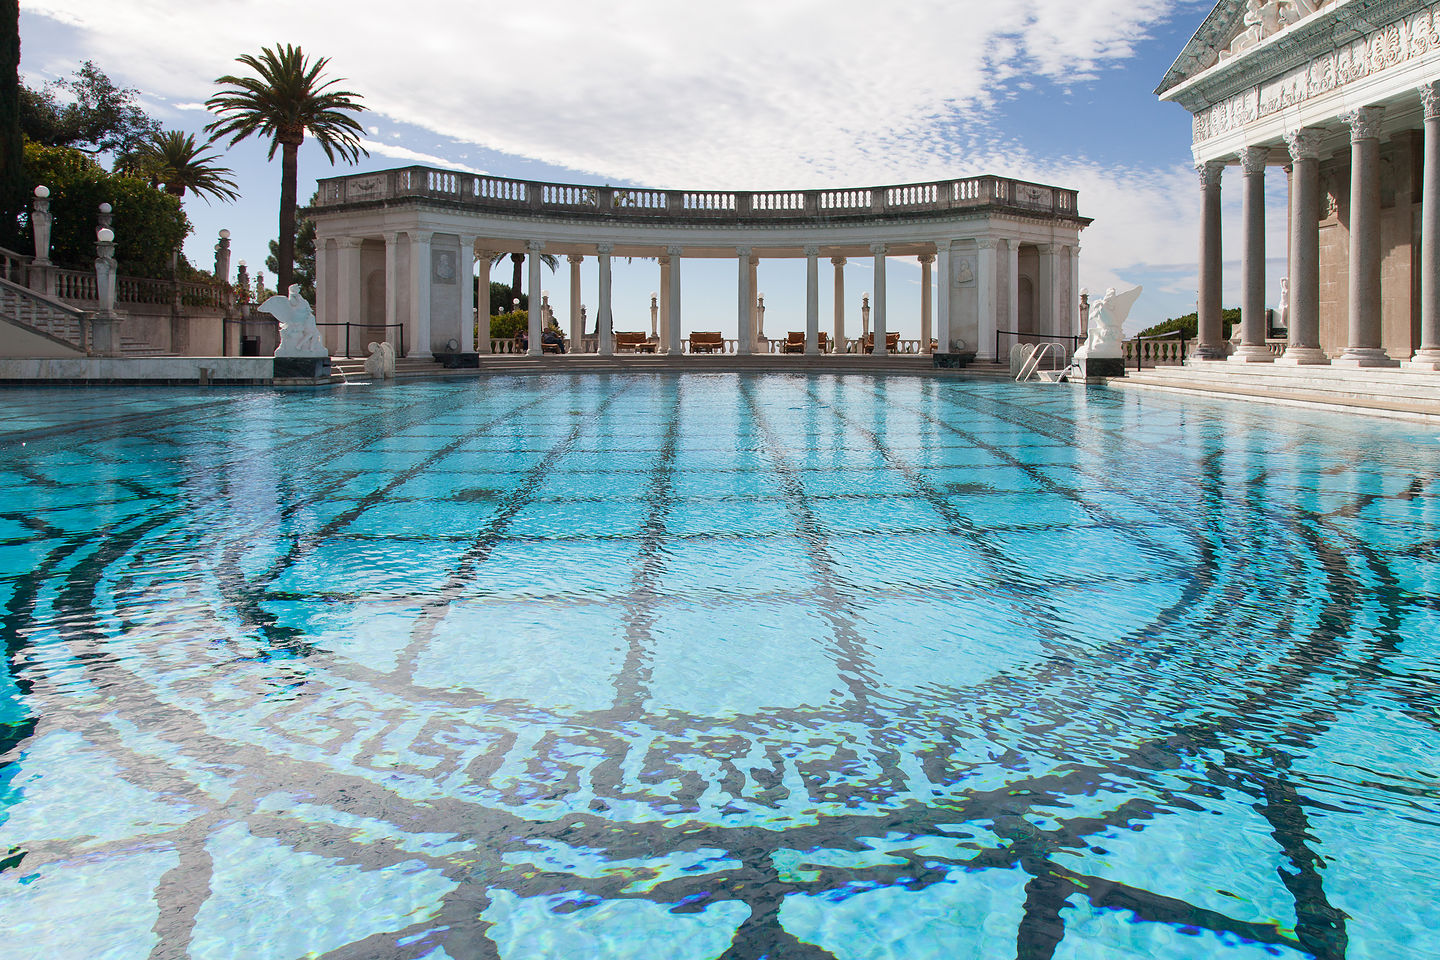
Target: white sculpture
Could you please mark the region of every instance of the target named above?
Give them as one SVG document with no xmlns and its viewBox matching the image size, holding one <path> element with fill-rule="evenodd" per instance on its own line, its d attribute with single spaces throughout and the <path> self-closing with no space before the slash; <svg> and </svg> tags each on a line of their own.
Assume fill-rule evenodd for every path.
<svg viewBox="0 0 1440 960">
<path fill-rule="evenodd" d="M 269 313 L 279 321 L 280 331 L 280 342 L 274 354 L 278 357 L 293 357 L 310 358 L 329 357 L 329 352 L 322 342 L 309 304 L 304 300 L 297 285 L 291 285 L 288 298 L 277 294 L 267 299 L 258 309 L 262 312 Z"/>
<path fill-rule="evenodd" d="M 1289 303 L 1290 299 L 1288 278 L 1281 278 L 1279 300 L 1276 312 L 1279 319 L 1279 327 L 1289 330 Z"/>
<path fill-rule="evenodd" d="M 370 342 L 367 347 L 369 355 L 365 363 L 366 374 L 375 379 L 395 379 L 395 356 L 393 346 L 388 342 Z"/>
<path fill-rule="evenodd" d="M 1075 352 L 1074 359 L 1078 362 L 1088 358 L 1101 359 L 1123 358 L 1123 325 L 1131 309 L 1143 290 L 1142 286 L 1138 286 L 1119 295 L 1114 288 L 1108 288 L 1103 298 L 1091 304 L 1088 322 L 1088 337 L 1086 343 Z"/>
</svg>

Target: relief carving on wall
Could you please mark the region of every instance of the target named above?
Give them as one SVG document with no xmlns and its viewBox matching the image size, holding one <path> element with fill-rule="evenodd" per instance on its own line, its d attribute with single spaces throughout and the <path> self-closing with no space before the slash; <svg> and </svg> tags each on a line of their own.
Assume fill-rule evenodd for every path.
<svg viewBox="0 0 1440 960">
<path fill-rule="evenodd" d="M 433 281 L 445 284 L 452 284 L 456 282 L 457 267 L 456 262 L 456 254 L 450 251 L 436 250 L 433 254 Z"/>
<path fill-rule="evenodd" d="M 1440 4 L 1435 4 L 1423 11 L 1377 29 L 1366 36 L 1313 59 L 1308 63 L 1228 98 L 1195 115 L 1192 125 L 1193 140 L 1197 143 L 1231 132 L 1290 106 L 1321 95 L 1376 73 L 1389 69 L 1440 48 Z"/>
</svg>

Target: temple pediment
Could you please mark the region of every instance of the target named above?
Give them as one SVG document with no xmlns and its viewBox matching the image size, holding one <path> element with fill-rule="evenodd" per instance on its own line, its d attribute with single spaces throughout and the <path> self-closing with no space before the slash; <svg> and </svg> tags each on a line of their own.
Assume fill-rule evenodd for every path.
<svg viewBox="0 0 1440 960">
<path fill-rule="evenodd" d="M 1171 67 L 1155 92 L 1162 96 L 1168 91 L 1217 64 L 1240 54 L 1294 25 L 1325 7 L 1334 5 L 1344 0 L 1221 0 L 1202 24 Z"/>
</svg>

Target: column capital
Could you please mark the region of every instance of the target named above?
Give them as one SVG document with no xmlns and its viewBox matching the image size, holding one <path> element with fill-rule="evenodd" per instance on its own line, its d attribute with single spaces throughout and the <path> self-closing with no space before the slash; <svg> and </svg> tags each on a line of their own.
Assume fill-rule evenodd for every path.
<svg viewBox="0 0 1440 960">
<path fill-rule="evenodd" d="M 342 249 L 355 249 L 360 247 L 363 243 L 363 239 L 361 238 L 347 236 L 338 238 L 336 241 L 338 247 Z"/>
<path fill-rule="evenodd" d="M 934 263 L 936 256 L 935 254 L 926 254 L 922 253 L 917 256 L 918 262 L 924 265 L 928 265 Z"/>
<path fill-rule="evenodd" d="M 544 241 L 536 240 L 531 240 L 526 242 L 526 250 L 532 253 L 539 253 L 543 251 L 546 245 Z"/>
<path fill-rule="evenodd" d="M 667 255 L 662 255 L 657 258 L 657 262 L 662 268 L 670 266 L 671 258 Z"/>
<path fill-rule="evenodd" d="M 479 238 L 478 235 L 473 235 L 459 234 L 460 243 L 462 248 L 468 247 L 473 251 Z"/>
<path fill-rule="evenodd" d="M 737 257 L 743 257 L 747 258 L 751 256 L 752 248 L 741 246 L 736 246 L 735 250 Z"/>
<path fill-rule="evenodd" d="M 1326 132 L 1322 127 L 1304 127 L 1285 134 L 1285 140 L 1291 159 L 1295 161 L 1304 160 L 1319 160 L 1321 144 Z"/>
<path fill-rule="evenodd" d="M 884 243 L 872 243 L 869 248 L 872 254 L 876 256 L 882 256 L 888 253 L 888 246 Z"/>
<path fill-rule="evenodd" d="M 596 244 L 596 250 L 598 255 L 603 256 L 608 256 L 614 251 L 614 244 L 610 242 L 601 242 Z"/>
<path fill-rule="evenodd" d="M 1242 148 L 1239 152 L 1239 158 L 1242 170 L 1245 175 L 1263 174 L 1267 165 L 1270 151 L 1268 147 L 1256 146 Z"/>
<path fill-rule="evenodd" d="M 1221 185 L 1223 173 L 1226 165 L 1223 161 L 1209 161 L 1195 166 L 1195 170 L 1199 178 L 1203 190 L 1218 189 Z"/>
<path fill-rule="evenodd" d="M 1350 127 L 1352 142 L 1369 139 L 1377 139 L 1379 135 L 1380 124 L 1383 118 L 1384 108 L 1376 106 L 1362 107 L 1343 115 L 1341 119 Z"/>
<path fill-rule="evenodd" d="M 1060 249 L 1060 245 L 1053 243 L 1041 243 L 1036 245 L 1037 251 L 1043 255 L 1050 255 L 1058 253 Z"/>
<path fill-rule="evenodd" d="M 387 246 L 392 246 L 398 242 L 400 231 L 391 230 L 389 231 L 384 231 L 382 235 Z"/>
<path fill-rule="evenodd" d="M 434 231 L 425 231 L 414 231 L 409 233 L 412 242 L 427 245 L 431 243 L 434 235 Z"/>
<path fill-rule="evenodd" d="M 678 246 L 668 246 L 666 249 L 666 254 L 671 257 L 683 257 L 683 247 L 676 245 Z"/>
<path fill-rule="evenodd" d="M 934 241 L 937 253 L 942 252 L 948 252 L 952 246 L 953 240 L 948 239 Z"/>
<path fill-rule="evenodd" d="M 818 245 L 809 244 L 804 246 L 803 251 L 806 257 L 818 257 L 820 250 Z"/>
<path fill-rule="evenodd" d="M 568 262 L 573 265 L 581 264 L 584 260 L 584 256 L 577 254 L 569 254 L 567 257 Z"/>
<path fill-rule="evenodd" d="M 838 268 L 846 265 L 848 261 L 846 257 L 832 257 L 830 261 L 832 265 Z"/>
<path fill-rule="evenodd" d="M 1425 120 L 1440 119 L 1440 82 L 1433 82 L 1422 85 L 1418 88 L 1422 98 Z"/>
<path fill-rule="evenodd" d="M 978 249 L 994 249 L 997 245 L 997 240 L 992 238 L 977 238 L 975 242 Z M 1054 244 L 1042 245 L 1042 252 L 1050 252 L 1054 250 L 1058 250 L 1058 245 Z"/>
</svg>

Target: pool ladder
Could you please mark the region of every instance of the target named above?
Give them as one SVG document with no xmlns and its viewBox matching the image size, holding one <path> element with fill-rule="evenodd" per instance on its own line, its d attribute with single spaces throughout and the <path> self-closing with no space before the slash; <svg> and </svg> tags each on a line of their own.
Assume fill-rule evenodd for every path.
<svg viewBox="0 0 1440 960">
<path fill-rule="evenodd" d="M 1052 342 L 1045 342 L 1028 347 L 1018 372 L 1015 378 L 1016 382 L 1036 381 L 1041 382 L 1065 382 L 1073 365 L 1064 363 L 1064 355 L 1059 345 Z M 1040 364 L 1047 355 L 1053 357 L 1057 363 L 1065 364 L 1059 369 L 1040 369 Z"/>
</svg>

